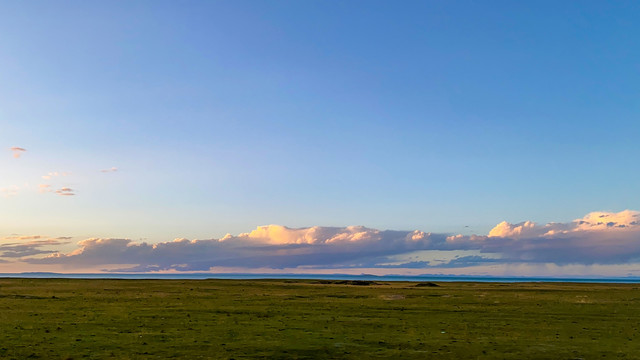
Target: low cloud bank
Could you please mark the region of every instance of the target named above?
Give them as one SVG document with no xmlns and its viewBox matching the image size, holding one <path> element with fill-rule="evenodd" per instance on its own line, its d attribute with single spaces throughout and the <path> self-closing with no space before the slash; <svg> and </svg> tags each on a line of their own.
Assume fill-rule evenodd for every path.
<svg viewBox="0 0 640 360">
<path fill-rule="evenodd" d="M 123 265 L 118 271 L 207 271 L 213 267 L 260 268 L 282 269 L 301 268 L 436 268 L 469 267 L 494 264 L 551 264 L 562 265 L 623 264 L 640 262 L 640 212 L 627 210 L 618 213 L 594 212 L 568 223 L 552 223 L 540 225 L 530 221 L 514 224 L 503 222 L 497 225 L 486 235 L 458 235 L 427 233 L 420 231 L 383 231 L 360 226 L 292 228 L 276 225 L 261 226 L 250 232 L 234 236 L 229 234 L 220 239 L 198 240 L 177 239 L 173 241 L 152 244 L 134 242 L 128 239 L 106 239 L 94 238 L 81 241 L 75 251 L 68 253 L 54 253 L 44 257 L 28 256 L 28 250 L 5 249 L 5 257 L 22 256 L 21 261 L 33 264 L 59 264 L 71 267 L 95 265 Z M 455 256 L 445 262 L 414 258 L 401 263 L 394 262 L 398 255 L 424 253 L 425 251 L 466 252 L 473 251 L 473 255 Z"/>
<path fill-rule="evenodd" d="M 528 221 L 516 224 L 502 222 L 492 229 L 487 236 L 465 236 L 459 235 L 447 237 L 446 241 L 453 248 L 477 249 L 487 253 L 500 253 L 504 261 L 517 262 L 567 264 L 616 264 L 640 261 L 640 212 L 626 210 L 618 213 L 593 212 L 582 218 L 569 223 L 552 223 L 541 225 Z"/>
<path fill-rule="evenodd" d="M 59 253 L 43 258 L 30 258 L 23 261 L 35 264 L 74 264 L 82 266 L 93 264 L 140 264 L 136 267 L 118 270 L 129 271 L 152 271 L 167 270 L 190 271 L 207 271 L 214 266 L 260 268 L 265 267 L 280 269 L 303 266 L 318 266 L 323 267 L 365 265 L 375 265 L 375 260 L 394 254 L 404 253 L 427 248 L 435 237 L 444 242 L 445 236 L 429 234 L 418 231 L 382 231 L 361 227 L 334 228 L 326 227 L 317 227 L 294 229 L 276 225 L 258 227 L 255 231 L 236 236 L 228 235 L 220 239 L 198 240 L 177 239 L 173 241 L 153 244 L 145 243 L 135 243 L 128 239 L 88 239 L 78 243 L 79 249 L 65 255 Z"/>
<path fill-rule="evenodd" d="M 0 244 L 0 258 L 19 258 L 36 255 L 57 253 L 57 251 L 49 249 L 42 249 L 53 246 L 60 246 L 68 243 L 69 242 L 60 241 L 60 239 L 50 239 L 38 240 L 42 236 L 16 236 L 14 237 L 7 237 L 6 240 L 32 240 L 25 242 L 17 242 Z"/>
</svg>

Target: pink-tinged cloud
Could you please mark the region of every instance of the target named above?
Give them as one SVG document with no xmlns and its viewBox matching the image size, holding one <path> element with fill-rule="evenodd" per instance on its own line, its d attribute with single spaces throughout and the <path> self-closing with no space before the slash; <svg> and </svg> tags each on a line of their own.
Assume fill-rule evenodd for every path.
<svg viewBox="0 0 640 360">
<path fill-rule="evenodd" d="M 42 236 L 19 236 L 16 240 L 30 240 L 32 241 L 7 243 L 0 243 L 0 258 L 14 258 L 31 257 L 35 255 L 49 254 L 56 253 L 56 251 L 52 249 L 47 249 L 45 248 L 56 247 L 69 243 L 55 239 L 47 239 L 39 240 Z"/>
<path fill-rule="evenodd" d="M 317 227 L 300 229 L 293 229 L 281 226 L 274 225 L 258 228 L 252 232 L 234 236 L 228 235 L 221 239 L 197 240 L 177 239 L 173 241 L 153 244 L 145 243 L 135 243 L 128 239 L 90 239 L 79 242 L 79 248 L 69 254 L 57 254 L 41 259 L 31 259 L 30 262 L 36 264 L 77 264 L 83 266 L 91 264 L 140 264 L 136 267 L 125 269 L 129 271 L 177 270 L 182 271 L 207 271 L 214 266 L 236 266 L 280 268 L 306 266 L 331 266 L 342 264 L 349 266 L 356 261 L 369 261 L 373 258 L 417 250 L 428 247 L 429 234 L 412 231 L 381 231 L 362 227 L 332 228 Z"/>
<path fill-rule="evenodd" d="M 238 235 L 235 239 L 242 239 L 251 240 L 274 245 L 297 244 L 316 244 L 314 245 L 335 243 L 376 242 L 381 241 L 385 233 L 379 230 L 367 228 L 362 226 L 351 226 L 343 228 L 337 227 L 321 227 L 317 226 L 306 228 L 294 229 L 279 225 L 270 225 L 266 226 L 260 226 L 251 232 Z M 428 235 L 418 231 L 410 232 L 410 238 L 415 241 L 422 240 Z M 234 239 L 234 237 L 228 235 L 221 240 Z"/>
<path fill-rule="evenodd" d="M 11 151 L 13 152 L 13 157 L 15 158 L 19 158 L 23 153 L 27 151 L 26 149 L 19 147 L 11 147 L 10 150 Z"/>
<path fill-rule="evenodd" d="M 551 223 L 544 225 L 539 225 L 533 222 L 529 221 L 516 224 L 511 224 L 504 221 L 494 227 L 487 236 L 492 237 L 500 237 L 519 238 L 545 236 L 551 236 L 561 234 L 566 234 L 584 231 L 597 231 L 634 228 L 640 224 L 640 212 L 627 210 L 616 213 L 606 212 L 593 212 L 588 214 L 581 219 L 577 219 L 570 223 Z"/>
<path fill-rule="evenodd" d="M 104 169 L 100 170 L 100 172 L 105 173 L 115 172 L 119 170 L 118 169 L 117 167 L 110 167 L 112 168 Z"/>
<path fill-rule="evenodd" d="M 73 189 L 67 187 L 63 187 L 55 191 L 56 194 L 63 196 L 74 196 L 75 194 Z"/>
<path fill-rule="evenodd" d="M 450 248 L 476 249 L 486 253 L 499 253 L 504 260 L 515 262 L 570 264 L 610 264 L 634 262 L 640 261 L 640 212 L 627 210 L 616 213 L 606 212 L 593 212 L 582 218 L 569 223 L 553 223 L 539 225 L 529 221 L 516 224 L 502 222 L 492 229 L 488 236 L 451 236 L 447 238 L 447 243 Z"/>
<path fill-rule="evenodd" d="M 0 196 L 7 198 L 12 197 L 18 195 L 20 188 L 16 186 L 14 186 L 10 187 L 0 188 Z"/>
<path fill-rule="evenodd" d="M 35 240 L 45 238 L 44 236 L 40 235 L 12 235 L 0 239 L 1 240 Z"/>
<path fill-rule="evenodd" d="M 338 269 L 356 268 L 419 269 L 459 269 L 526 264 L 540 266 L 551 263 L 557 266 L 579 265 L 583 266 L 640 263 L 640 213 L 628 210 L 617 213 L 597 212 L 571 222 L 540 225 L 530 222 L 516 224 L 500 223 L 487 235 L 474 235 L 470 236 L 427 233 L 420 231 L 402 231 L 378 230 L 360 226 L 340 227 L 312 227 L 295 229 L 277 225 L 261 226 L 250 232 L 237 235 L 228 235 L 220 239 L 196 240 L 179 239 L 155 244 L 134 242 L 128 239 L 90 239 L 79 242 L 77 250 L 67 253 L 58 253 L 42 258 L 25 259 L 32 264 L 61 264 L 69 267 L 108 264 L 123 264 L 121 271 L 208 271 L 212 268 L 226 267 L 288 269 Z M 444 254 L 448 252 L 453 255 L 430 259 L 421 258 L 424 253 Z"/>
<path fill-rule="evenodd" d="M 72 174 L 69 172 L 50 172 L 46 175 L 41 176 L 41 178 L 45 180 L 49 180 L 56 177 L 63 176 L 68 176 Z"/>
<path fill-rule="evenodd" d="M 38 187 L 39 192 L 43 193 L 48 192 L 53 192 L 53 191 L 50 184 L 39 184 Z"/>
</svg>

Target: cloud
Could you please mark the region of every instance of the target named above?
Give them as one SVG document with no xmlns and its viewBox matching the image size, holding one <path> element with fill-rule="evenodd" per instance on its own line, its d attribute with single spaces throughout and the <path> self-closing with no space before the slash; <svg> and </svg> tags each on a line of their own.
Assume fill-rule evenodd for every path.
<svg viewBox="0 0 640 360">
<path fill-rule="evenodd" d="M 39 184 L 38 186 L 39 192 L 43 193 L 46 192 L 53 192 L 53 191 L 50 184 Z"/>
<path fill-rule="evenodd" d="M 72 175 L 71 174 L 70 172 L 50 172 L 46 175 L 40 176 L 43 178 L 41 179 L 49 180 L 55 177 Z"/>
<path fill-rule="evenodd" d="M 67 253 L 56 253 L 42 258 L 29 258 L 24 261 L 34 264 L 59 264 L 67 266 L 114 265 L 120 271 L 208 271 L 212 268 L 327 269 L 365 268 L 424 269 L 482 268 L 489 266 L 523 264 L 545 266 L 552 264 L 562 266 L 574 264 L 583 266 L 640 263 L 640 212 L 626 210 L 618 213 L 595 212 L 568 223 L 552 223 L 540 225 L 530 221 L 514 224 L 503 222 L 497 225 L 486 235 L 454 235 L 407 231 L 377 230 L 361 226 L 290 228 L 278 225 L 260 226 L 249 232 L 235 236 L 228 234 L 221 239 L 198 240 L 179 239 L 152 244 L 144 242 L 140 243 L 127 239 L 95 238 L 79 241 L 77 250 Z"/>
<path fill-rule="evenodd" d="M 477 249 L 487 253 L 500 253 L 504 261 L 536 263 L 575 264 L 603 264 L 626 263 L 640 260 L 640 212 L 627 210 L 616 213 L 608 212 L 592 212 L 581 218 L 569 223 L 552 223 L 541 225 L 528 221 L 516 224 L 502 222 L 492 229 L 487 236 L 451 236 L 446 239 L 449 246 L 454 248 Z"/>
<path fill-rule="evenodd" d="M 43 236 L 39 235 L 13 235 L 9 236 L 2 238 L 4 240 L 35 240 L 44 238 Z"/>
<path fill-rule="evenodd" d="M 22 154 L 23 153 L 27 151 L 26 149 L 19 147 L 11 147 L 10 150 L 11 151 L 13 152 L 13 157 L 15 158 L 19 158 Z"/>
<path fill-rule="evenodd" d="M 488 237 L 509 237 L 520 236 L 523 234 L 531 233 L 535 228 L 535 223 L 528 221 L 519 224 L 513 225 L 504 221 L 497 225 L 489 232 Z"/>
<path fill-rule="evenodd" d="M 612 228 L 626 228 L 640 225 L 640 213 L 635 211 L 626 210 L 618 213 L 602 212 L 593 212 L 587 215 L 582 219 L 576 220 L 578 229 L 583 230 L 600 230 Z"/>
<path fill-rule="evenodd" d="M 6 187 L 0 188 L 0 194 L 1 196 L 6 198 L 11 197 L 18 195 L 20 188 L 16 186 L 12 186 L 10 187 Z"/>
<path fill-rule="evenodd" d="M 114 172 L 118 171 L 118 168 L 114 167 L 112 167 L 108 169 L 104 169 L 100 170 L 100 172 L 105 173 Z"/>
<path fill-rule="evenodd" d="M 75 195 L 74 190 L 68 187 L 62 187 L 54 190 L 53 185 L 46 183 L 38 185 L 38 191 L 41 193 L 54 193 L 58 195 L 65 196 L 71 196 Z M 64 177 L 72 174 L 69 172 L 50 172 L 46 175 L 41 176 L 41 178 L 47 180 L 51 180 L 57 177 Z"/>
<path fill-rule="evenodd" d="M 34 259 L 29 262 L 41 264 L 75 264 L 84 266 L 90 264 L 139 264 L 135 267 L 126 270 L 146 271 L 155 270 L 206 271 L 215 266 L 237 266 L 281 268 L 303 266 L 350 266 L 354 263 L 375 263 L 374 259 L 394 254 L 412 251 L 427 247 L 430 241 L 430 235 L 417 231 L 383 231 L 361 227 L 338 228 L 334 227 L 318 227 L 295 229 L 275 225 L 257 227 L 254 231 L 236 236 L 227 235 L 221 239 L 197 240 L 177 239 L 173 241 L 153 244 L 143 243 L 135 243 L 128 239 L 88 239 L 78 243 L 79 248 L 69 254 L 57 254 L 41 259 Z"/>
<path fill-rule="evenodd" d="M 323 227 L 317 226 L 306 228 L 294 229 L 279 225 L 270 225 L 266 226 L 260 226 L 248 233 L 243 233 L 237 236 L 237 239 L 254 240 L 264 243 L 277 245 L 288 244 L 324 244 L 339 243 L 374 242 L 394 236 L 407 237 L 415 241 L 421 240 L 428 236 L 424 232 L 416 231 L 411 232 L 403 231 L 398 232 L 390 231 L 382 231 L 361 226 L 351 226 L 342 228 L 338 227 Z M 228 235 L 221 240 L 226 240 L 233 237 Z"/>
<path fill-rule="evenodd" d="M 68 242 L 64 242 L 54 239 L 48 239 L 44 240 L 34 240 L 23 243 L 12 243 L 0 244 L 0 257 L 9 258 L 18 258 L 37 255 L 55 253 L 55 250 L 44 250 L 43 247 L 58 246 L 66 244 Z M 30 239 L 40 239 L 40 236 L 21 236 L 17 237 L 10 237 L 5 239 L 15 239 L 19 240 Z"/>
<path fill-rule="evenodd" d="M 41 193 L 54 193 L 61 196 L 74 196 L 75 194 L 74 190 L 68 187 L 63 187 L 59 189 L 55 190 L 51 187 L 53 186 L 49 184 L 40 184 L 38 187 L 38 191 Z"/>
<path fill-rule="evenodd" d="M 504 221 L 495 226 L 488 234 L 489 237 L 497 237 L 526 238 L 542 236 L 551 236 L 561 234 L 566 234 L 584 231 L 596 231 L 631 228 L 640 225 L 640 213 L 636 211 L 625 210 L 617 213 L 605 212 L 593 212 L 588 214 L 581 219 L 577 219 L 570 223 L 551 223 L 541 226 L 533 222 L 529 221 L 516 224 L 511 224 Z"/>
<path fill-rule="evenodd" d="M 63 196 L 74 196 L 75 194 L 73 189 L 67 187 L 63 187 L 55 191 L 56 194 Z"/>
</svg>

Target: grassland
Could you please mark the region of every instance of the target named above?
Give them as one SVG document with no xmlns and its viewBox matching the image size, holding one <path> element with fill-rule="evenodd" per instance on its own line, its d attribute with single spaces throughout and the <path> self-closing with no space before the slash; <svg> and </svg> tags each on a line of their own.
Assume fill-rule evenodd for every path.
<svg viewBox="0 0 640 360">
<path fill-rule="evenodd" d="M 0 359 L 42 358 L 47 359 L 115 358 L 119 359 L 214 358 L 291 358 L 514 359 L 563 359 L 640 358 L 640 287 L 632 284 L 507 283 L 440 283 L 436 286 L 420 286 L 416 283 L 394 282 L 355 285 L 306 280 L 145 280 L 0 279 Z"/>
</svg>

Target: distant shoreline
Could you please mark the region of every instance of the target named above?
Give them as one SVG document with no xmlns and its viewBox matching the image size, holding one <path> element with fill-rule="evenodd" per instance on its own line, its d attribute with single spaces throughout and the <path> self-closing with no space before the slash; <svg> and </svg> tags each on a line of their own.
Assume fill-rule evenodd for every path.
<svg viewBox="0 0 640 360">
<path fill-rule="evenodd" d="M 484 282 L 507 283 L 535 282 L 590 283 L 640 283 L 640 277 L 587 278 L 569 277 L 556 278 L 550 277 L 509 277 L 475 276 L 435 275 L 418 275 L 414 276 L 392 275 L 385 275 L 381 276 L 364 274 L 360 275 L 338 274 L 253 274 L 203 273 L 169 274 L 147 273 L 142 274 L 122 273 L 56 273 L 34 272 L 32 273 L 0 273 L 0 278 L 41 278 L 96 279 L 182 279 L 186 280 L 209 279 L 231 279 L 238 280 L 275 279 L 342 280 L 369 280 L 392 281 L 409 281 L 413 282 L 428 281 L 453 282 Z"/>
</svg>

